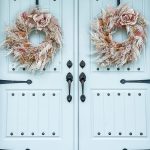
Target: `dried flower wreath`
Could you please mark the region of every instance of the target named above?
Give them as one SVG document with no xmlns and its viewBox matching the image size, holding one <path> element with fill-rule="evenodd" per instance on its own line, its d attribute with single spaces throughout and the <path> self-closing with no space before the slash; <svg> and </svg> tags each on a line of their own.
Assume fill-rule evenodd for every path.
<svg viewBox="0 0 150 150">
<path fill-rule="evenodd" d="M 62 45 L 62 36 L 61 29 L 58 23 L 58 22 L 53 15 L 45 11 L 41 11 L 39 8 L 35 8 L 28 11 L 26 11 L 20 14 L 17 19 L 14 26 L 9 28 L 7 31 L 6 39 L 4 43 L 4 46 L 9 50 L 9 54 L 13 55 L 15 61 L 19 63 L 19 67 L 21 67 L 25 68 L 30 71 L 43 70 L 46 66 L 53 58 L 58 49 L 60 49 Z M 37 46 L 32 46 L 34 45 L 30 42 L 29 37 L 30 33 L 34 30 L 37 31 L 41 31 L 45 33 L 45 37 L 44 41 Z"/>
<path fill-rule="evenodd" d="M 101 16 L 95 19 L 92 24 L 92 30 L 91 37 L 93 44 L 96 48 L 96 52 L 98 55 L 97 64 L 103 67 L 112 66 L 122 66 L 126 64 L 130 63 L 134 61 L 139 57 L 146 40 L 146 22 L 144 18 L 137 12 L 131 8 L 130 8 L 125 4 L 126 5 L 121 5 L 115 8 L 110 7 L 105 10 L 107 11 L 103 11 Z M 128 38 L 127 40 L 126 40 L 121 43 L 114 41 L 113 40 L 113 34 L 118 30 L 116 29 L 120 29 L 125 28 L 127 32 Z"/>
</svg>

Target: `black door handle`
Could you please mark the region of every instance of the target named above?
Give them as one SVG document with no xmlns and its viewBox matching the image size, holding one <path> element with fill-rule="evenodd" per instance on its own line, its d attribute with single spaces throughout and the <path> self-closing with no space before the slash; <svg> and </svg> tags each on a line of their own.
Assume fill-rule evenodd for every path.
<svg viewBox="0 0 150 150">
<path fill-rule="evenodd" d="M 32 84 L 32 80 L 21 81 L 9 80 L 0 80 L 0 84 L 10 84 L 23 83 Z"/>
<path fill-rule="evenodd" d="M 80 97 L 81 101 L 84 102 L 86 98 L 84 94 L 84 84 L 86 80 L 86 77 L 85 73 L 82 72 L 79 77 L 79 81 L 81 82 L 82 91 L 82 95 Z"/>
<path fill-rule="evenodd" d="M 66 80 L 68 83 L 69 95 L 67 97 L 67 101 L 70 102 L 71 102 L 72 98 L 71 93 L 70 95 L 71 91 L 71 84 L 73 80 L 73 75 L 69 72 L 66 77 Z"/>
<path fill-rule="evenodd" d="M 122 84 L 131 83 L 143 83 L 150 84 L 150 79 L 142 80 L 127 80 L 124 79 L 120 80 L 121 85 Z"/>
</svg>

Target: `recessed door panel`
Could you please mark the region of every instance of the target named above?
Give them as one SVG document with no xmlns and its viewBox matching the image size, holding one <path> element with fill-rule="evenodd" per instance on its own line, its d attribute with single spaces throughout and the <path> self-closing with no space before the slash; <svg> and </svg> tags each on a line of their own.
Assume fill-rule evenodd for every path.
<svg viewBox="0 0 150 150">
<path fill-rule="evenodd" d="M 128 137 L 132 138 L 133 136 L 136 137 L 141 137 L 146 136 L 147 131 L 146 120 L 146 113 L 145 109 L 146 105 L 146 94 L 145 96 L 146 91 L 144 90 L 114 90 L 92 90 L 91 97 L 91 113 L 92 113 L 91 117 L 93 125 L 92 132 L 93 130 L 93 136 L 96 137 Z"/>
</svg>

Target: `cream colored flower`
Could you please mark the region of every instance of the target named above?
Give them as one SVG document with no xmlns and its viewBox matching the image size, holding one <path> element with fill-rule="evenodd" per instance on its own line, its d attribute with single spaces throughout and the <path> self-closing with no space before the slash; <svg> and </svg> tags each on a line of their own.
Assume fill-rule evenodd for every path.
<svg viewBox="0 0 150 150">
<path fill-rule="evenodd" d="M 42 30 L 42 28 L 44 28 L 50 23 L 51 15 L 49 14 L 44 13 L 42 14 L 35 14 L 33 17 L 34 22 L 35 21 L 37 25 L 37 29 Z"/>
<path fill-rule="evenodd" d="M 132 9 L 128 9 L 128 10 L 124 12 L 121 14 L 120 15 L 120 23 L 122 26 L 127 25 L 135 25 L 137 21 L 138 17 L 138 13 L 136 12 Z"/>
</svg>

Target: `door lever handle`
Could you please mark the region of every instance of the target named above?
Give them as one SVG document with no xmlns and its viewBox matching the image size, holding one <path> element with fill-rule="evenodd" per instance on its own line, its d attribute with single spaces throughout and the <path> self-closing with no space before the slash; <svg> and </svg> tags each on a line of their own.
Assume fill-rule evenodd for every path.
<svg viewBox="0 0 150 150">
<path fill-rule="evenodd" d="M 122 84 L 131 83 L 143 83 L 150 84 L 150 79 L 144 80 L 127 80 L 124 79 L 120 80 L 121 85 Z"/>
<path fill-rule="evenodd" d="M 67 97 L 67 101 L 70 102 L 71 102 L 72 98 L 71 93 L 70 95 L 71 91 L 71 84 L 73 80 L 73 75 L 69 72 L 66 77 L 66 80 L 68 83 L 69 95 Z"/>
<path fill-rule="evenodd" d="M 85 73 L 82 72 L 79 77 L 79 81 L 81 82 L 82 91 L 82 95 L 80 97 L 81 101 L 84 102 L 86 98 L 84 94 L 84 84 L 86 80 L 86 77 Z"/>
<path fill-rule="evenodd" d="M 23 83 L 32 84 L 32 80 L 21 81 L 9 80 L 0 80 L 0 84 L 10 84 Z"/>
</svg>

